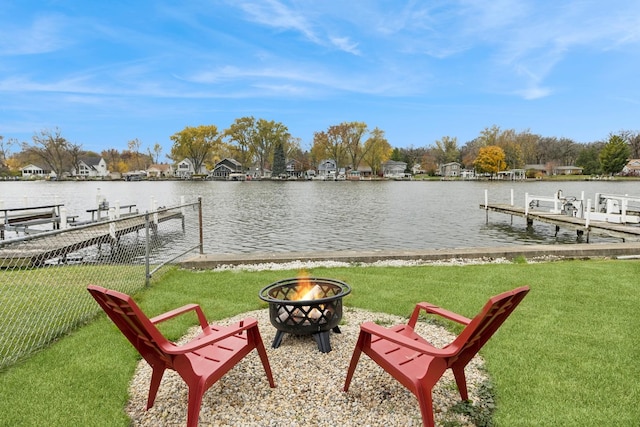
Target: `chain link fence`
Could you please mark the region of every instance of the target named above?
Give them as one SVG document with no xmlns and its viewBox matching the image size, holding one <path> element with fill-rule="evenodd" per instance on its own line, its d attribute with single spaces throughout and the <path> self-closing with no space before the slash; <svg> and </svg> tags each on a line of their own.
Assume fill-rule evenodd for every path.
<svg viewBox="0 0 640 427">
<path fill-rule="evenodd" d="M 85 289 L 89 283 L 128 293 L 133 293 L 146 286 L 179 260 L 196 251 L 202 252 L 202 204 L 199 198 L 197 202 L 159 208 L 143 214 L 129 211 L 121 215 L 112 207 L 104 206 L 97 209 L 97 214 L 104 210 L 104 218 L 93 218 L 82 224 L 68 221 L 59 205 L 19 210 L 0 210 L 0 334 L 0 369 L 5 368 L 81 325 L 101 310 Z"/>
</svg>

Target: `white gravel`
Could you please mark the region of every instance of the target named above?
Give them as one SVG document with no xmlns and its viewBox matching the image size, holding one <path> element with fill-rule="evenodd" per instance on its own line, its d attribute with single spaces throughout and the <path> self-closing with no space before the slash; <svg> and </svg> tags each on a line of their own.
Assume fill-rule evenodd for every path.
<svg viewBox="0 0 640 427">
<path fill-rule="evenodd" d="M 331 332 L 332 351 L 325 354 L 318 351 L 315 340 L 309 336 L 286 335 L 278 349 L 271 349 L 276 330 L 269 322 L 267 309 L 250 312 L 216 323 L 229 324 L 248 316 L 257 317 L 277 387 L 270 388 L 255 350 L 208 390 L 204 397 L 200 415 L 200 426 L 286 426 L 290 427 L 319 426 L 421 426 L 421 418 L 416 398 L 363 354 L 348 393 L 342 391 L 348 365 L 362 322 L 373 321 L 385 325 L 406 323 L 407 319 L 391 315 L 344 307 L 341 335 Z M 187 389 L 183 381 L 172 371 L 166 372 L 153 408 L 145 412 L 151 370 L 145 362 L 141 361 L 130 384 L 130 400 L 126 409 L 134 426 L 180 426 L 186 424 Z M 451 411 L 452 406 L 461 401 L 451 373 L 447 372 L 433 390 L 435 419 L 438 425 L 473 426 L 472 422 L 464 416 Z M 466 371 L 470 398 L 476 405 L 483 405 L 479 392 L 479 385 L 488 380 L 480 357 L 476 356 L 468 366 Z M 416 330 L 436 346 L 443 346 L 455 337 L 442 327 L 420 321 Z M 199 332 L 199 328 L 193 328 L 181 341 L 186 341 Z"/>
<path fill-rule="evenodd" d="M 507 264 L 513 262 L 505 258 L 486 258 L 455 258 L 440 260 L 400 260 L 396 259 L 386 260 L 382 260 L 371 263 L 353 263 L 334 261 L 305 261 L 299 260 L 290 262 L 276 263 L 262 263 L 250 264 L 228 265 L 221 265 L 213 269 L 213 271 L 240 270 L 246 271 L 285 270 L 306 270 L 323 267 L 327 268 L 350 267 L 400 267 L 430 265 L 449 266 L 457 266 L 492 263 L 495 264 Z"/>
</svg>

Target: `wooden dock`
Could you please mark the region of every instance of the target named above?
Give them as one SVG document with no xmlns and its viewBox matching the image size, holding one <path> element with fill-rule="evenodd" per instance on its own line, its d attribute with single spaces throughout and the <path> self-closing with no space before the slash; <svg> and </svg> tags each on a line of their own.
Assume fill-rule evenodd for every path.
<svg viewBox="0 0 640 427">
<path fill-rule="evenodd" d="M 97 222 L 64 230 L 58 230 L 50 232 L 44 232 L 37 235 L 12 240 L 0 241 L 0 267 L 4 268 L 37 267 L 44 265 L 47 260 L 65 257 L 69 254 L 84 248 L 100 244 L 117 244 L 121 236 L 144 229 L 147 225 L 146 215 L 142 214 L 111 221 Z M 174 219 L 184 220 L 180 211 L 170 210 L 162 210 L 148 214 L 150 229 L 156 229 L 158 223 Z"/>
<path fill-rule="evenodd" d="M 491 211 L 526 218 L 528 225 L 532 225 L 534 221 L 538 221 L 556 225 L 556 234 L 561 227 L 576 230 L 578 235 L 586 235 L 587 243 L 589 240 L 589 234 L 594 233 L 622 239 L 623 241 L 632 240 L 640 240 L 640 226 L 592 220 L 587 219 L 560 213 L 547 212 L 539 210 L 528 209 L 527 211 L 523 208 L 507 204 L 481 204 L 480 208 L 487 211 L 487 222 L 488 220 L 488 212 Z"/>
</svg>

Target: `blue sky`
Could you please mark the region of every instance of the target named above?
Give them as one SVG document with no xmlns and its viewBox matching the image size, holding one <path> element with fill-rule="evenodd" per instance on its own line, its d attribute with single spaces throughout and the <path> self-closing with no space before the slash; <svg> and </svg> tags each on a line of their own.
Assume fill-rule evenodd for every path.
<svg viewBox="0 0 640 427">
<path fill-rule="evenodd" d="M 393 147 L 424 147 L 445 136 L 457 137 L 460 147 L 491 125 L 587 142 L 605 139 L 612 131 L 640 129 L 640 2 L 629 0 L 461 0 L 423 1 L 247 0 L 0 1 L 0 136 L 27 141 L 39 130 L 59 128 L 64 137 L 88 150 L 125 149 L 129 140 L 139 138 L 144 149 L 160 142 L 169 152 L 171 135 L 187 126 L 215 124 L 222 131 L 237 118 L 247 116 L 282 122 L 307 150 L 316 132 L 345 121 L 361 121 L 383 130 Z"/>
</svg>

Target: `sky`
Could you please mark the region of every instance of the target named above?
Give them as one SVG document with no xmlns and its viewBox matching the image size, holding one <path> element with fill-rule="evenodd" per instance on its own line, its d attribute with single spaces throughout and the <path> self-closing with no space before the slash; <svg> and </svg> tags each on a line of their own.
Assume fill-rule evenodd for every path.
<svg viewBox="0 0 640 427">
<path fill-rule="evenodd" d="M 139 139 L 142 152 L 159 142 L 167 155 L 172 145 L 170 136 L 188 126 L 216 125 L 221 132 L 239 118 L 251 116 L 283 123 L 304 149 L 310 149 L 314 133 L 344 122 L 365 122 L 370 130 L 380 128 L 393 147 L 428 147 L 445 136 L 457 138 L 459 147 L 478 136 L 483 129 L 495 126 L 587 143 L 607 139 L 612 132 L 640 129 L 640 2 L 632 0 L 361 0 L 128 0 L 93 1 L 77 0 L 0 0 L 0 135 L 28 142 L 38 132 L 58 129 L 64 138 L 86 150 L 126 149 L 128 140 Z"/>
</svg>

